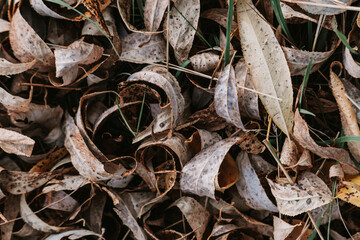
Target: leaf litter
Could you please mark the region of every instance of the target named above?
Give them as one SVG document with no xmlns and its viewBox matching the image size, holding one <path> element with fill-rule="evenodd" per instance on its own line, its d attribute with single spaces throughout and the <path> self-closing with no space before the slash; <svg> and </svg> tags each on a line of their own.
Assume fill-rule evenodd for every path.
<svg viewBox="0 0 360 240">
<path fill-rule="evenodd" d="M 360 93 L 358 79 L 360 75 L 359 58 L 359 9 L 353 1 L 299 1 L 279 1 L 279 8 L 273 9 L 274 1 L 225 1 L 93 0 L 89 1 L 59 0 L 33 0 L 29 1 L 0 1 L 0 84 L 0 217 L 1 239 L 291 239 L 306 239 L 315 237 L 359 235 L 359 223 L 350 219 L 360 208 L 359 151 Z M 234 4 L 233 16 L 228 9 L 230 4 Z M 290 30 L 282 31 L 281 26 L 287 26 Z"/>
</svg>

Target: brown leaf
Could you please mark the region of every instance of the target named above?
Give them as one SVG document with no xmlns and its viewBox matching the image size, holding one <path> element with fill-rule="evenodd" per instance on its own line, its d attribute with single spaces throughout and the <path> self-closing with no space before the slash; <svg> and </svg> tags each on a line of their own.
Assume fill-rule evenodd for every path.
<svg viewBox="0 0 360 240">
<path fill-rule="evenodd" d="M 101 29 L 105 32 L 107 36 L 111 37 L 111 35 L 108 29 L 103 16 L 100 2 L 105 2 L 102 0 L 82 0 L 82 4 L 88 9 L 93 16 L 95 16 L 97 20 L 100 25 Z M 112 2 L 110 1 L 109 1 L 107 2 Z"/>
<path fill-rule="evenodd" d="M 212 52 L 203 52 L 205 53 L 200 53 L 190 57 L 191 64 L 194 70 L 198 72 L 206 72 L 215 69 L 217 65 L 220 60 L 220 56 L 219 55 Z"/>
<path fill-rule="evenodd" d="M 227 27 L 227 14 L 228 10 L 225 8 L 213 8 L 203 12 L 201 15 L 202 18 L 206 18 L 212 20 L 216 22 L 221 26 L 225 28 Z M 231 31 L 233 32 L 235 31 L 237 27 L 237 24 L 234 20 L 232 23 L 232 27 Z"/>
<path fill-rule="evenodd" d="M 352 101 L 353 110 L 355 111 L 357 122 L 360 123 L 360 108 L 359 110 L 360 102 L 360 90 L 350 82 L 349 81 L 345 79 L 341 79 L 343 85 L 344 85 L 346 92 L 348 96 Z"/>
<path fill-rule="evenodd" d="M 152 32 L 156 32 L 158 29 L 163 18 L 166 9 L 170 3 L 170 2 L 163 0 L 146 0 L 144 8 L 144 23 L 147 31 Z"/>
<path fill-rule="evenodd" d="M 210 219 L 210 215 L 203 206 L 194 199 L 190 197 L 181 197 L 172 204 L 172 206 L 177 206 L 181 211 L 184 215 L 191 228 L 192 228 L 195 233 L 197 239 L 200 240 L 202 239 L 208 223 Z"/>
<path fill-rule="evenodd" d="M 343 168 L 345 173 L 351 175 L 359 174 L 359 170 L 356 168 L 347 151 L 343 149 L 330 147 L 322 147 L 316 144 L 314 140 L 311 137 L 309 133 L 309 129 L 306 122 L 302 119 L 298 110 L 295 112 L 294 123 L 294 138 L 303 148 L 307 149 L 320 157 L 332 159 L 339 161 Z"/>
</svg>

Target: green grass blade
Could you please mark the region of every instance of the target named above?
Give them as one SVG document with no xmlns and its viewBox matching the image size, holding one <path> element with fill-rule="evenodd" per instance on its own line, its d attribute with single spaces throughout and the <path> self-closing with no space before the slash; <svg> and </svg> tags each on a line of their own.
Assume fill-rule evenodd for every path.
<svg viewBox="0 0 360 240">
<path fill-rule="evenodd" d="M 349 50 L 350 52 L 354 54 L 359 55 L 359 53 L 353 49 L 352 49 L 347 40 L 346 36 L 342 33 L 336 28 L 334 30 L 337 36 L 341 41 Z"/>
<path fill-rule="evenodd" d="M 125 124 L 128 129 L 133 135 L 135 137 L 136 137 L 136 133 L 132 130 L 125 117 L 126 116 L 124 116 L 119 104 L 118 97 L 116 97 L 116 103 L 118 107 L 120 114 Z"/>
<path fill-rule="evenodd" d="M 279 0 L 271 0 L 271 3 L 274 10 L 275 15 L 279 24 L 280 25 L 282 30 L 285 34 L 289 41 L 295 44 L 295 42 L 290 32 L 287 24 L 285 20 L 281 9 L 280 2 Z"/>
<path fill-rule="evenodd" d="M 306 87 L 307 85 L 308 80 L 312 66 L 313 62 L 313 58 L 311 58 L 307 67 L 305 73 L 303 80 L 301 91 L 300 98 L 299 97 L 298 107 L 301 108 L 302 104 L 303 95 Z"/>
<path fill-rule="evenodd" d="M 109 36 L 103 31 L 99 25 L 85 15 L 81 12 L 73 7 L 66 3 L 61 0 L 46 0 L 46 1 L 54 3 L 59 5 L 64 6 L 76 12 L 80 15 L 84 17 L 84 18 L 95 26 L 109 41 L 117 56 L 120 58 L 120 55 L 116 49 L 116 48 Z"/>
<path fill-rule="evenodd" d="M 233 12 L 234 4 L 233 0 L 229 0 L 229 5 L 228 9 L 227 22 L 226 37 L 226 41 L 224 57 L 224 68 L 229 64 L 230 60 L 230 43 L 232 24 L 233 16 Z"/>
<path fill-rule="evenodd" d="M 187 60 L 181 64 L 181 67 L 186 68 L 191 62 L 191 60 L 189 59 Z M 175 75 L 175 78 L 178 78 L 180 76 L 181 72 L 182 71 L 177 71 Z"/>
<path fill-rule="evenodd" d="M 209 48 L 213 48 L 213 47 L 203 36 L 200 32 L 199 33 L 195 27 L 194 29 L 194 27 L 186 18 L 178 9 L 175 5 L 173 7 L 177 10 L 175 11 L 179 11 L 178 12 L 185 20 L 196 32 L 197 35 L 207 44 Z"/>
<path fill-rule="evenodd" d="M 307 110 L 300 108 L 299 107 L 299 112 L 305 114 L 310 115 L 315 117 L 317 116 L 313 113 Z"/>
<path fill-rule="evenodd" d="M 137 124 L 136 135 L 138 135 L 140 127 L 140 125 L 143 113 L 144 106 L 146 94 L 146 89 L 145 89 L 142 102 L 140 111 Z"/>
</svg>

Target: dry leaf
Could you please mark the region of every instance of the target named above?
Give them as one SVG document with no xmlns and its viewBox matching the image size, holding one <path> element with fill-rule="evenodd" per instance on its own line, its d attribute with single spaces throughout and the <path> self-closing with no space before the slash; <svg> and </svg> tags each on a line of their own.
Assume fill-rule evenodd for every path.
<svg viewBox="0 0 360 240">
<path fill-rule="evenodd" d="M 6 60 L 7 59 L 0 58 L 0 75 L 4 75 L 3 76 L 18 74 L 26 71 L 32 68 L 35 64 L 37 62 L 35 58 L 33 61 L 26 63 L 13 63 Z"/>
<path fill-rule="evenodd" d="M 18 195 L 9 195 L 4 201 L 4 205 L 3 216 L 7 219 L 14 219 L 18 216 L 20 209 L 19 210 L 20 196 Z M 11 240 L 12 238 L 13 233 L 13 229 L 15 222 L 11 221 L 6 224 L 1 223 L 3 224 L 0 226 L 1 232 L 1 239 L 4 240 Z"/>
<path fill-rule="evenodd" d="M 20 8 L 19 7 L 12 19 L 10 27 L 10 31 L 9 35 L 11 46 L 15 56 L 23 63 L 27 63 L 31 62 L 36 58 L 37 62 L 34 67 L 39 68 L 39 71 L 48 71 L 53 69 L 55 61 L 54 55 L 50 48 L 47 45 L 39 36 L 23 17 L 21 14 Z"/>
<path fill-rule="evenodd" d="M 200 0 L 189 0 L 187 1 L 177 1 L 170 11 L 169 22 L 165 21 L 163 29 L 167 29 L 167 24 L 169 27 L 168 31 L 170 45 L 174 48 L 175 57 L 179 64 L 181 64 L 188 59 L 189 53 L 191 49 L 193 41 L 195 36 L 200 14 Z M 165 30 L 164 35 L 166 39 L 167 34 Z"/>
<path fill-rule="evenodd" d="M 103 0 L 82 0 L 82 4 L 88 9 L 91 14 L 91 15 L 95 16 L 99 24 L 101 29 L 104 31 L 107 36 L 111 36 L 106 24 L 104 18 L 102 14 L 102 10 L 101 3 L 105 3 L 105 1 Z M 110 3 L 112 1 L 106 1 Z"/>
<path fill-rule="evenodd" d="M 43 206 L 49 209 L 58 210 L 68 212 L 74 212 L 74 211 L 78 206 L 79 208 L 79 203 L 72 197 L 70 195 L 63 191 L 59 191 L 55 192 L 51 192 L 47 194 L 46 194 Z"/>
<path fill-rule="evenodd" d="M 52 234 L 45 238 L 44 240 L 60 240 L 65 238 L 63 237 L 68 237 L 68 239 L 77 239 L 81 238 L 85 236 L 95 236 L 101 238 L 103 238 L 101 234 L 98 234 L 89 230 L 83 229 L 79 229 L 77 230 L 71 230 L 56 234 Z"/>
<path fill-rule="evenodd" d="M 353 110 L 355 111 L 357 122 L 360 123 L 360 108 L 359 110 L 360 102 L 360 90 L 350 82 L 349 81 L 345 79 L 341 79 L 343 85 L 344 85 L 346 92 L 348 96 L 352 101 Z"/>
<path fill-rule="evenodd" d="M 2 128 L 0 128 L 0 148 L 4 150 L 6 152 L 11 154 L 24 155 L 30 157 L 32 153 L 35 144 L 34 140 L 20 133 Z"/>
<path fill-rule="evenodd" d="M 46 232 L 58 232 L 69 229 L 66 227 L 59 227 L 50 225 L 45 222 L 38 217 L 31 209 L 26 201 L 25 194 L 23 194 L 22 196 L 21 194 L 20 205 L 20 213 L 23 220 L 33 228 L 39 231 Z"/>
<path fill-rule="evenodd" d="M 0 33 L 6 32 L 10 30 L 10 22 L 7 21 L 3 19 L 0 19 Z"/>
<path fill-rule="evenodd" d="M 258 210 L 265 210 L 274 212 L 278 212 L 277 208 L 271 201 L 268 197 L 255 171 L 250 162 L 248 154 L 244 150 L 238 154 L 236 160 L 239 170 L 239 179 L 236 185 L 238 191 L 241 197 L 245 199 L 247 205 L 252 208 Z"/>
<path fill-rule="evenodd" d="M 102 12 L 104 19 L 110 33 L 110 36 L 114 36 L 114 32 L 113 28 L 117 25 L 115 25 L 115 21 L 111 8 L 107 8 L 102 11 Z M 89 21 L 85 21 L 81 33 L 81 35 L 101 36 L 104 36 L 98 28 L 98 27 L 93 24 Z M 91 20 L 96 21 L 95 18 L 97 17 L 92 17 Z"/>
<path fill-rule="evenodd" d="M 274 182 L 268 178 L 267 179 L 271 189 L 271 191 L 275 198 L 277 203 L 277 207 L 280 213 L 289 216 L 295 216 L 304 212 L 309 211 L 327 204 L 331 202 L 331 192 L 327 185 L 318 177 L 314 174 L 310 172 L 303 172 L 298 179 L 298 183 L 278 183 Z"/>
<path fill-rule="evenodd" d="M 201 240 L 206 229 L 208 223 L 210 219 L 210 215 L 203 206 L 194 199 L 190 197 L 181 197 L 173 203 L 170 207 L 173 206 L 177 206 L 181 211 L 184 215 L 187 221 L 195 233 L 197 240 Z"/>
<path fill-rule="evenodd" d="M 298 3 L 297 5 L 298 5 L 306 11 L 312 14 L 321 15 L 334 15 L 339 14 L 345 11 L 345 9 L 339 8 L 335 8 L 319 6 L 315 6 L 311 5 L 303 4 Z M 352 2 L 354 2 L 354 0 L 335 0 L 337 1 L 329 0 L 303 0 L 303 2 L 317 3 L 321 4 L 332 5 L 339 5 L 339 3 L 342 5 L 351 5 Z"/>
<path fill-rule="evenodd" d="M 185 192 L 189 192 L 201 196 L 206 196 L 215 199 L 215 192 L 216 184 L 222 186 L 221 182 L 217 183 L 215 182 L 216 178 L 221 180 L 221 174 L 225 174 L 226 176 L 231 177 L 237 176 L 234 180 L 233 184 L 237 181 L 238 173 L 234 174 L 238 170 L 235 164 L 233 166 L 234 160 L 232 159 L 229 160 L 227 156 L 231 157 L 227 153 L 234 144 L 241 142 L 242 138 L 229 138 L 218 142 L 204 149 L 200 152 L 187 163 L 182 170 L 182 175 L 180 183 L 181 185 L 181 190 Z M 227 158 L 227 163 L 232 166 L 228 170 L 228 172 L 220 172 L 221 166 L 225 157 Z"/>
<path fill-rule="evenodd" d="M 55 49 L 54 53 L 55 57 L 56 73 L 56 77 L 61 79 L 57 79 L 54 81 L 50 81 L 53 85 L 58 86 L 65 86 L 71 84 L 77 78 L 79 69 L 79 65 L 87 65 L 91 64 L 95 62 L 101 58 L 103 53 L 103 48 L 99 46 L 92 44 L 86 43 L 81 39 L 74 42 L 64 49 L 63 48 Z"/>
<path fill-rule="evenodd" d="M 342 186 L 338 191 L 336 197 L 337 197 L 346 202 L 348 202 L 358 207 L 360 207 L 360 176 L 358 175 L 359 176 L 355 176 L 346 181 L 342 181 Z"/>
<path fill-rule="evenodd" d="M 250 0 L 237 2 L 237 12 L 239 31 L 241 40 L 241 44 L 246 64 L 250 71 L 250 76 L 256 90 L 266 95 L 258 94 L 261 100 L 268 113 L 278 127 L 287 135 L 291 134 L 293 125 L 293 114 L 292 110 L 293 100 L 293 93 L 290 72 L 288 68 L 284 54 L 271 28 L 254 6 Z M 267 96 L 268 95 L 281 99 L 281 101 Z"/>
<path fill-rule="evenodd" d="M 207 72 L 215 69 L 217 65 L 220 60 L 220 56 L 219 55 L 212 52 L 203 52 L 205 53 L 200 53 L 190 57 L 191 64 L 194 70 L 194 71 L 201 72 Z"/>
<path fill-rule="evenodd" d="M 343 56 L 343 63 L 345 68 L 350 75 L 355 78 L 360 78 L 360 66 L 359 62 L 355 60 L 350 52 L 350 51 L 347 47 L 344 49 Z M 358 47 L 359 39 L 359 35 L 360 31 L 359 27 L 355 24 L 354 24 L 352 29 L 348 35 L 348 40 L 347 40 L 352 47 L 353 43 L 357 47 Z"/>
<path fill-rule="evenodd" d="M 222 140 L 221 136 L 217 133 L 215 132 L 211 132 L 201 129 L 197 129 L 197 130 L 186 142 L 192 150 L 194 154 L 196 154 L 215 143 L 220 141 Z"/>
<path fill-rule="evenodd" d="M 216 22 L 221 26 L 225 28 L 227 27 L 227 14 L 228 10 L 225 8 L 213 8 L 203 12 L 201 15 L 202 18 L 206 18 L 212 20 Z M 232 27 L 231 31 L 233 32 L 235 31 L 237 27 L 237 23 L 234 21 L 232 21 Z"/>
<path fill-rule="evenodd" d="M 148 35 L 141 33 L 132 33 L 122 39 L 122 45 L 121 60 L 125 61 L 137 63 L 150 63 L 161 62 L 166 60 L 166 44 L 161 34 Z"/>
<path fill-rule="evenodd" d="M 48 182 L 47 185 L 43 188 L 42 192 L 46 194 L 47 193 L 54 191 L 58 191 L 69 190 L 71 191 L 76 190 L 89 183 L 88 179 L 87 179 L 80 175 L 73 176 L 67 175 L 63 175 L 63 179 L 61 180 L 54 179 Z"/>
<path fill-rule="evenodd" d="M 166 9 L 170 3 L 170 2 L 163 0 L 146 0 L 144 8 L 144 23 L 147 31 L 152 32 L 156 32 L 158 29 L 163 18 Z"/>
<path fill-rule="evenodd" d="M 360 136 L 360 131 L 355 112 L 352 107 L 352 104 L 346 96 L 346 91 L 340 79 L 337 74 L 333 72 L 333 68 L 337 66 L 338 67 L 343 68 L 340 62 L 333 62 L 330 67 L 330 86 L 338 106 L 342 125 L 345 136 Z M 354 142 L 347 142 L 348 147 L 353 157 L 359 162 L 360 160 L 360 142 L 356 141 Z"/>
<path fill-rule="evenodd" d="M 229 123 L 231 123 L 237 127 L 241 129 L 245 129 L 241 120 L 239 107 L 238 102 L 238 98 L 236 84 L 235 73 L 234 69 L 230 63 L 224 69 L 219 78 L 215 89 L 215 93 L 214 97 L 215 107 L 217 114 L 223 118 Z"/>
<path fill-rule="evenodd" d="M 297 110 L 294 118 L 295 122 L 294 127 L 294 138 L 303 148 L 307 149 L 320 157 L 332 159 L 339 161 L 343 168 L 345 173 L 351 175 L 355 175 L 359 173 L 359 170 L 356 168 L 347 151 L 343 149 L 330 147 L 322 147 L 316 144 L 314 140 L 310 137 L 309 129 L 305 121 L 301 117 L 299 111 Z"/>
<path fill-rule="evenodd" d="M 287 238 L 294 229 L 295 229 L 296 225 L 292 225 L 275 216 L 273 216 L 274 226 L 274 240 L 283 240 L 287 239 Z"/>
</svg>

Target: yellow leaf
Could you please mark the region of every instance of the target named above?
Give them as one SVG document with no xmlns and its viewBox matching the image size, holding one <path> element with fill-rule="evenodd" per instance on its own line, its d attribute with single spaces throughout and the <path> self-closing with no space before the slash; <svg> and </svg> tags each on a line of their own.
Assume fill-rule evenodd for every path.
<svg viewBox="0 0 360 240">
<path fill-rule="evenodd" d="M 341 182 L 345 185 L 339 189 L 337 196 L 339 198 L 342 200 L 352 204 L 358 207 L 360 207 L 360 175 L 357 176 L 352 178 L 348 181 Z"/>
</svg>

